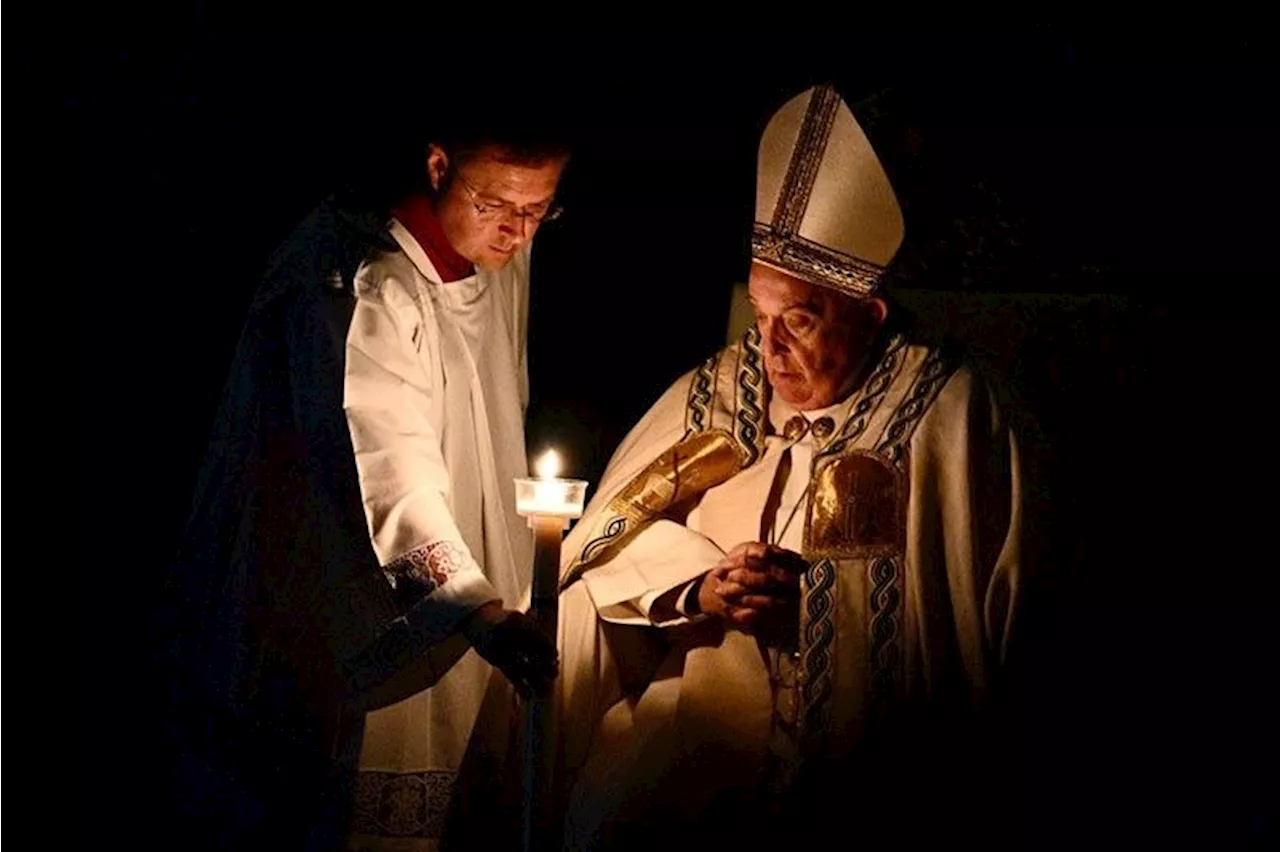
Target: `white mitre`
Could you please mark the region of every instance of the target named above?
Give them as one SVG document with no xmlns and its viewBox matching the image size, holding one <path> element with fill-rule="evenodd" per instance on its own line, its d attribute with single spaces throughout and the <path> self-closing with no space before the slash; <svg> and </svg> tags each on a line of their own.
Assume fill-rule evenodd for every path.
<svg viewBox="0 0 1280 852">
<path fill-rule="evenodd" d="M 885 170 L 850 108 L 830 85 L 813 87 L 788 101 L 770 120 L 761 138 L 758 157 L 756 210 L 752 238 L 753 260 L 815 284 L 830 287 L 857 298 L 873 296 L 881 278 L 902 243 L 905 231 L 901 209 Z"/>
</svg>

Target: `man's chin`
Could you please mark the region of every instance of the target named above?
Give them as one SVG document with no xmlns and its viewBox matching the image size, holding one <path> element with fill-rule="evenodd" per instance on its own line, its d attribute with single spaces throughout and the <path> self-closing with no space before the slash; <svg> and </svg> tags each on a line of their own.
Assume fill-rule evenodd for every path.
<svg viewBox="0 0 1280 852">
<path fill-rule="evenodd" d="M 496 271 L 506 266 L 515 254 L 514 250 L 507 252 L 502 252 L 492 249 L 490 249 L 477 257 L 472 261 L 477 268 L 487 271 Z"/>
<path fill-rule="evenodd" d="M 779 375 L 769 374 L 769 384 L 773 391 L 784 401 L 790 405 L 797 408 L 807 402 L 811 394 L 810 390 L 802 384 L 798 377 L 793 377 L 786 374 Z"/>
<path fill-rule="evenodd" d="M 771 376 L 769 382 L 774 393 L 790 406 L 798 411 L 807 411 L 825 408 L 839 401 L 826 387 L 821 386 L 815 387 L 805 383 L 799 378 L 783 378 L 775 380 Z"/>
</svg>

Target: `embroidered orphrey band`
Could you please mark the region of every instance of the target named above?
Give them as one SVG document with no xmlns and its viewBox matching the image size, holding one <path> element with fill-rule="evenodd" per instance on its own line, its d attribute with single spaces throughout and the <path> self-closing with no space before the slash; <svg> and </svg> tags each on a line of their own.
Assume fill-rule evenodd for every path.
<svg viewBox="0 0 1280 852">
<path fill-rule="evenodd" d="M 702 432 L 709 426 L 712 396 L 714 385 L 714 378 L 718 368 L 720 354 L 718 353 L 705 360 L 696 370 L 692 378 L 686 409 L 686 432 Z"/>
<path fill-rule="evenodd" d="M 937 347 L 930 352 L 917 375 L 914 385 L 906 401 L 902 403 L 894 413 L 876 450 L 893 463 L 901 467 L 904 459 L 904 449 L 918 423 L 958 365 L 958 359 L 942 347 Z"/>
<path fill-rule="evenodd" d="M 587 563 L 595 556 L 598 551 L 620 536 L 626 529 L 627 521 L 626 517 L 614 517 L 606 526 L 603 532 L 585 545 L 579 557 L 579 562 Z"/>
<path fill-rule="evenodd" d="M 834 606 L 835 568 L 831 559 L 820 559 L 808 568 L 803 578 L 804 591 L 802 617 L 803 647 L 801 653 L 802 680 L 801 741 L 806 749 L 816 748 L 827 726 L 828 704 L 832 691 L 832 667 L 834 656 L 835 629 L 832 617 Z"/>
<path fill-rule="evenodd" d="M 743 336 L 741 365 L 738 372 L 737 387 L 738 402 L 734 426 L 736 439 L 748 455 L 744 467 L 753 464 L 760 456 L 763 440 L 763 371 L 761 367 L 761 334 L 756 326 L 752 325 Z"/>
<path fill-rule="evenodd" d="M 901 575 L 897 561 L 893 557 L 885 556 L 873 560 L 868 569 L 870 582 L 870 678 L 872 706 L 882 714 L 889 706 L 898 692 L 898 684 L 901 678 L 901 641 L 900 618 L 902 600 Z"/>
<path fill-rule="evenodd" d="M 867 380 L 861 393 L 861 398 L 856 402 L 839 435 L 817 454 L 814 460 L 815 465 L 819 460 L 840 454 L 865 431 L 870 416 L 875 410 L 891 385 L 899 364 L 899 354 L 906 344 L 906 338 L 898 332 L 891 337 L 876 368 Z"/>
</svg>

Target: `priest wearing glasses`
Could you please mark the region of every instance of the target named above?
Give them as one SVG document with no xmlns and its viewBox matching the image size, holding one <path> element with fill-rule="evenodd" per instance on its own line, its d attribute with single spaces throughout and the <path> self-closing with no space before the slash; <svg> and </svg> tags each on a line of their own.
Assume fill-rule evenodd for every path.
<svg viewBox="0 0 1280 852">
<path fill-rule="evenodd" d="M 466 114 L 432 136 L 391 203 L 378 207 L 332 198 L 308 216 L 275 254 L 252 304 L 229 374 L 166 599 L 161 627 L 171 666 L 175 800 L 190 822 L 189 845 L 217 848 L 432 848 L 492 666 L 523 693 L 547 688 L 556 671 L 556 651 L 517 606 L 531 582 L 532 534 L 515 511 L 513 479 L 528 474 L 523 425 L 528 396 L 526 349 L 531 244 L 542 226 L 558 216 L 557 189 L 570 152 L 563 136 L 546 123 Z"/>
</svg>

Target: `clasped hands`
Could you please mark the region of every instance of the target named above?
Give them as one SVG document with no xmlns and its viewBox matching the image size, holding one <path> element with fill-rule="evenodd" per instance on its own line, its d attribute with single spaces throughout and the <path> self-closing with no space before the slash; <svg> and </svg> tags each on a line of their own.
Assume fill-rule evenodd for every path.
<svg viewBox="0 0 1280 852">
<path fill-rule="evenodd" d="M 730 626 L 756 636 L 768 646 L 789 647 L 796 641 L 799 617 L 799 579 L 809 565 L 798 553 L 758 541 L 741 543 L 729 551 L 703 576 L 697 592 L 698 608 L 702 613 L 723 618 Z M 481 656 L 503 672 L 523 698 L 547 692 L 558 673 L 558 655 L 554 643 L 543 635 L 530 615 L 504 608 L 497 600 L 479 607 L 464 624 L 463 631 Z"/>
<path fill-rule="evenodd" d="M 799 616 L 799 579 L 809 565 L 799 553 L 758 541 L 741 543 L 729 551 L 703 578 L 697 593 L 698 605 L 702 613 L 721 616 L 731 626 L 756 636 L 768 646 L 781 646 L 793 644 L 797 635 Z"/>
</svg>

